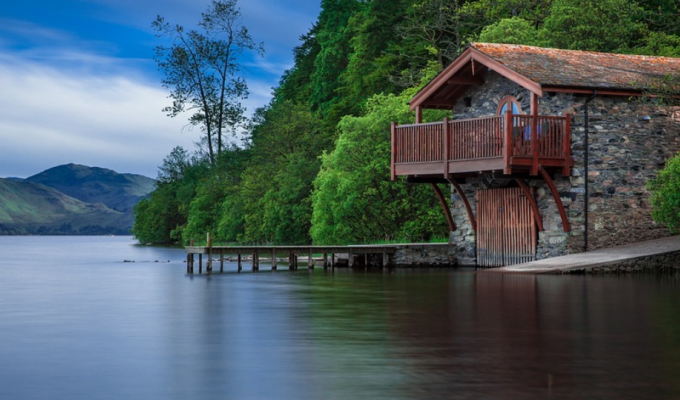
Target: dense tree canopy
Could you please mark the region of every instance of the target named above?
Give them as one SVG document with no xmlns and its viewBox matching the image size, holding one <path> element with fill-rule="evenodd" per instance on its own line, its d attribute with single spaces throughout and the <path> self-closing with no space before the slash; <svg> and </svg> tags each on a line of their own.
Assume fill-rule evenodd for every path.
<svg viewBox="0 0 680 400">
<path fill-rule="evenodd" d="M 143 242 L 163 242 L 199 240 L 209 231 L 217 241 L 251 243 L 356 243 L 377 240 L 423 240 L 446 236 L 446 221 L 430 187 L 389 181 L 389 123 L 413 121 L 405 103 L 419 88 L 462 52 L 471 41 L 501 42 L 573 49 L 655 55 L 680 56 L 680 2 L 670 0 L 322 0 L 320 17 L 294 50 L 294 65 L 284 73 L 270 103 L 256 112 L 247 127 L 244 143 L 239 147 L 223 143 L 223 133 L 214 129 L 241 124 L 239 100 L 244 93 L 245 83 L 238 73 L 238 52 L 258 49 L 243 27 L 234 26 L 241 37 L 229 59 L 213 57 L 207 49 L 226 48 L 209 33 L 224 26 L 209 16 L 227 10 L 229 15 L 238 10 L 235 0 L 217 1 L 203 18 L 204 33 L 186 32 L 159 19 L 155 25 L 159 31 L 184 40 L 184 49 L 164 48 L 161 67 L 171 72 L 162 83 L 173 89 L 171 115 L 186 107 L 197 111 L 191 123 L 202 124 L 206 147 L 193 154 L 176 148 L 161 165 L 156 191 L 138 205 L 134 233 Z M 209 108 L 191 91 L 199 81 L 185 81 L 183 73 L 224 70 L 228 74 L 206 75 L 211 83 L 226 78 L 224 101 L 218 102 L 220 90 L 211 92 Z M 205 51 L 207 57 L 199 64 L 192 64 L 189 49 Z M 424 117 L 438 119 L 444 116 L 434 113 Z"/>
</svg>

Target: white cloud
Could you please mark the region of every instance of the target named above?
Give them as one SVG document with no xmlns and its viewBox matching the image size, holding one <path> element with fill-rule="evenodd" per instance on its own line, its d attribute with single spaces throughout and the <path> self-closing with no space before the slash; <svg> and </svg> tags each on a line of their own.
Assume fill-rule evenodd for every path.
<svg viewBox="0 0 680 400">
<path fill-rule="evenodd" d="M 187 118 L 170 119 L 160 110 L 169 103 L 166 92 L 141 80 L 135 80 L 120 74 L 97 76 L 60 70 L 33 62 L 0 55 L 0 85 L 2 92 L 0 99 L 0 134 L 2 154 L 0 161 L 0 176 L 29 176 L 50 167 L 71 162 L 114 169 L 121 172 L 139 173 L 155 177 L 157 167 L 174 146 L 180 145 L 193 150 L 193 142 L 198 139 L 198 132 L 183 131 Z"/>
</svg>

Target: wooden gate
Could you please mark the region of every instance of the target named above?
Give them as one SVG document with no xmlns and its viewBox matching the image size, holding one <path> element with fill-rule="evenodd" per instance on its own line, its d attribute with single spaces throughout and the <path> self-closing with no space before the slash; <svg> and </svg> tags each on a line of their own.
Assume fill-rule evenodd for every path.
<svg viewBox="0 0 680 400">
<path fill-rule="evenodd" d="M 478 190 L 477 195 L 477 266 L 494 267 L 516 264 L 535 260 L 536 248 L 536 226 L 529 202 L 520 188 L 503 188 L 497 189 Z"/>
</svg>

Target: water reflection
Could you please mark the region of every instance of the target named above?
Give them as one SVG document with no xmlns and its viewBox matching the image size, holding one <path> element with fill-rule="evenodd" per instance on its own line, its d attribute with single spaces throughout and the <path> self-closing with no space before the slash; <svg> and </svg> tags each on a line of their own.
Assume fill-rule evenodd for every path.
<svg viewBox="0 0 680 400">
<path fill-rule="evenodd" d="M 0 274 L 0 393 L 1 399 L 224 399 L 480 399 L 607 398 L 680 399 L 680 293 L 676 276 L 525 276 L 439 270 L 366 273 L 361 271 L 285 271 L 236 274 L 236 264 L 225 265 L 226 274 L 188 276 L 181 249 L 161 249 L 130 245 L 130 240 L 90 238 L 25 239 L 26 250 L 39 245 L 48 258 L 25 252 L 7 251 L 22 247 L 21 239 L 0 240 L 0 251 L 8 255 Z M 81 253 L 83 248 L 97 249 L 95 253 Z"/>
</svg>

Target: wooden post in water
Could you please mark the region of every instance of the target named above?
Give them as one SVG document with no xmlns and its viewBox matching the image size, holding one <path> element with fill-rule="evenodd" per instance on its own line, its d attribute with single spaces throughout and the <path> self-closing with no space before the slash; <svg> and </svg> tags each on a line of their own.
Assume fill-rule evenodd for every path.
<svg viewBox="0 0 680 400">
<path fill-rule="evenodd" d="M 294 269 L 294 255 L 292 251 L 289 251 L 288 257 L 289 269 L 291 271 L 295 270 Z"/>
<path fill-rule="evenodd" d="M 212 265 L 213 261 L 212 250 L 212 241 L 210 235 L 210 233 L 207 233 L 206 239 L 207 237 L 208 256 L 208 260 L 206 266 L 206 272 L 209 274 L 213 273 L 212 272 Z"/>
<path fill-rule="evenodd" d="M 224 249 L 220 249 L 220 272 L 223 273 L 224 261 Z"/>
<path fill-rule="evenodd" d="M 298 255 L 296 254 L 294 254 L 294 270 L 298 270 Z"/>
<path fill-rule="evenodd" d="M 382 258 L 383 269 L 387 269 L 389 264 L 389 257 L 386 251 L 383 251 Z"/>
<path fill-rule="evenodd" d="M 188 274 L 192 273 L 191 268 L 191 259 L 193 255 L 192 253 L 187 253 L 187 257 L 186 261 L 187 267 L 187 274 Z"/>
<path fill-rule="evenodd" d="M 323 268 L 325 271 L 328 267 L 328 253 L 324 251 L 323 254 Z"/>
<path fill-rule="evenodd" d="M 348 266 L 349 268 L 353 268 L 354 266 L 353 253 L 352 255 L 351 249 L 348 253 Z"/>
<path fill-rule="evenodd" d="M 242 270 L 242 255 L 239 253 L 237 256 L 237 260 L 238 272 L 240 273 Z"/>
<path fill-rule="evenodd" d="M 272 271 L 276 271 L 277 269 L 277 254 L 275 249 L 272 249 L 272 260 L 271 258 Z"/>
<path fill-rule="evenodd" d="M 199 269 L 198 273 L 201 274 L 202 272 L 202 253 L 199 253 Z"/>
<path fill-rule="evenodd" d="M 259 271 L 259 256 L 258 251 L 256 248 L 253 252 L 252 263 L 252 270 L 255 271 Z"/>
<path fill-rule="evenodd" d="M 314 264 L 313 257 L 312 249 L 309 249 L 308 258 L 308 269 L 312 270 L 314 268 Z"/>
</svg>

